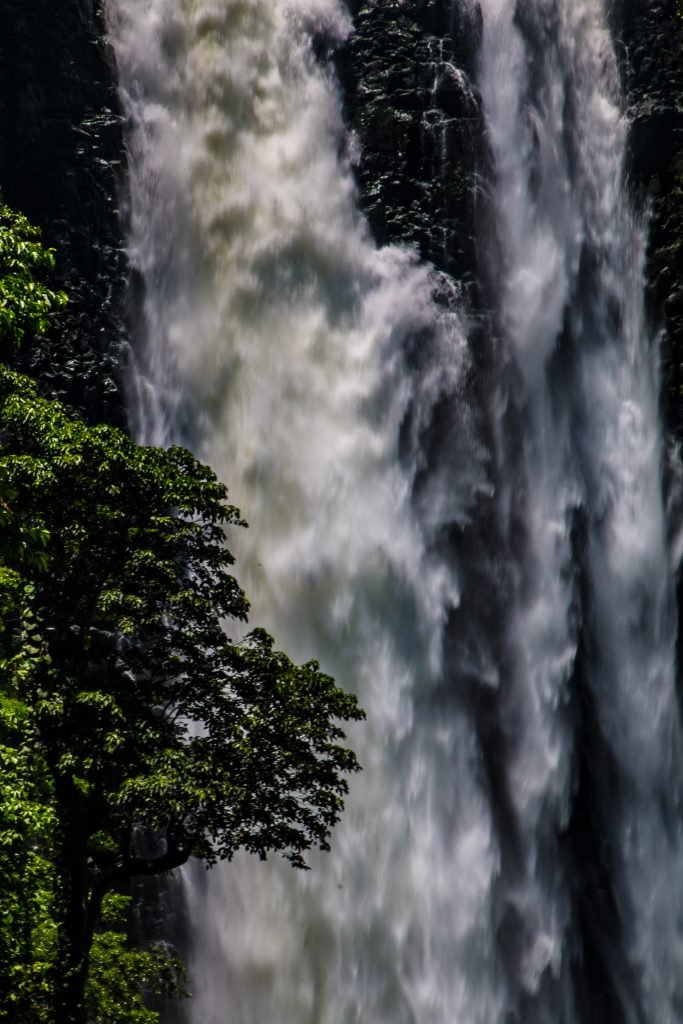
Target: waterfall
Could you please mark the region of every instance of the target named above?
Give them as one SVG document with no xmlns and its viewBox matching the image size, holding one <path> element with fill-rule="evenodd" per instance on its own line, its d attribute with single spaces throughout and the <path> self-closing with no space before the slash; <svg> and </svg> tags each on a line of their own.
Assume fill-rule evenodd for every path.
<svg viewBox="0 0 683 1024">
<path fill-rule="evenodd" d="M 309 873 L 240 856 L 209 875 L 187 870 L 184 881 L 192 926 L 192 1024 L 588 1024 L 669 1024 L 682 1006 L 681 735 L 674 676 L 675 604 L 663 498 L 657 347 L 646 326 L 642 295 L 645 226 L 630 208 L 624 184 L 625 123 L 614 47 L 599 0 L 483 0 L 478 80 L 490 153 L 478 254 L 491 296 L 485 319 L 489 350 L 483 359 L 458 288 L 406 248 L 376 248 L 360 211 L 352 167 L 362 155 L 344 127 L 338 82 L 319 49 L 342 42 L 353 26 L 342 0 L 107 0 L 108 20 L 129 122 L 131 263 L 139 284 L 139 320 L 130 409 L 141 441 L 190 445 L 227 483 L 251 528 L 229 538 L 256 624 L 265 625 L 294 659 L 317 658 L 342 686 L 357 691 L 369 719 L 349 736 L 365 771 L 355 780 L 330 854 L 313 857 Z"/>
<path fill-rule="evenodd" d="M 593 2 L 539 3 L 519 7 L 505 0 L 485 0 L 481 84 L 496 172 L 494 188 L 497 234 L 491 257 L 498 289 L 496 314 L 516 378 L 506 396 L 518 425 L 520 450 L 507 458 L 516 471 L 504 503 L 507 530 L 516 529 L 519 565 L 509 625 L 514 662 L 511 684 L 515 732 L 506 768 L 513 814 L 519 830 L 514 878 L 501 880 L 508 906 L 514 907 L 518 980 L 523 996 L 540 1005 L 524 1011 L 524 1019 L 584 1020 L 587 1011 L 575 1003 L 576 975 L 588 952 L 576 947 L 578 924 L 598 948 L 589 954 L 601 961 L 602 989 L 618 994 L 617 1020 L 675 1021 L 680 1011 L 680 769 L 680 727 L 674 680 L 675 616 L 663 504 L 656 350 L 645 328 L 642 304 L 643 226 L 631 215 L 625 195 L 623 162 L 627 126 L 621 111 L 618 69 L 602 6 Z M 580 875 L 566 853 L 570 837 L 585 848 L 587 832 L 598 830 L 600 880 Z M 576 795 L 590 801 L 591 823 L 579 817 Z"/>
</svg>

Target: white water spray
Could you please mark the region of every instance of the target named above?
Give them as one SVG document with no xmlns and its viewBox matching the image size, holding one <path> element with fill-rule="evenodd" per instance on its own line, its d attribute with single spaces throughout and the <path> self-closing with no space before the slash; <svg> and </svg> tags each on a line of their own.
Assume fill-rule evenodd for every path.
<svg viewBox="0 0 683 1024">
<path fill-rule="evenodd" d="M 432 300 L 432 273 L 405 250 L 375 248 L 359 213 L 336 82 L 314 59 L 313 34 L 342 39 L 351 24 L 338 0 L 108 0 L 110 27 L 131 127 L 131 260 L 144 282 L 144 321 L 133 410 L 142 440 L 189 443 L 228 483 L 252 529 L 230 539 L 256 623 L 265 625 L 294 658 L 317 657 L 343 686 L 357 689 L 369 719 L 351 738 L 363 766 L 329 853 L 307 875 L 241 858 L 205 880 L 186 876 L 194 927 L 192 1024 L 503 1024 L 508 1021 L 584 1023 L 576 978 L 582 953 L 567 835 L 578 783 L 577 704 L 588 701 L 617 784 L 596 786 L 594 806 L 603 828 L 623 933 L 610 981 L 623 991 L 624 1021 L 673 1023 L 679 994 L 682 892 L 678 882 L 680 739 L 673 685 L 674 621 L 661 496 L 656 367 L 640 310 L 642 231 L 629 216 L 620 181 L 625 137 L 613 54 L 600 5 L 588 0 L 529 0 L 522 18 L 511 0 L 484 0 L 480 83 L 495 171 L 492 199 L 499 234 L 488 258 L 499 286 L 494 313 L 500 358 L 485 411 L 493 432 L 488 452 L 470 426 L 462 383 L 470 367 L 465 325 Z M 490 508 L 500 553 L 470 593 L 456 567 L 477 560 L 474 508 L 483 500 Z M 449 615 L 475 635 L 479 665 L 467 687 L 443 655 Z M 419 447 L 436 403 L 447 399 L 457 420 L 458 452 Z M 505 611 L 494 642 L 478 609 L 495 599 Z M 487 733 L 472 705 L 491 701 L 496 727 Z M 430 477 L 418 511 L 410 500 L 418 471 Z M 416 376 L 405 357 L 417 337 L 425 347 Z M 443 525 L 458 525 L 462 539 L 444 552 Z M 407 416 L 413 425 L 412 456 L 400 451 Z M 456 628 L 447 648 L 467 662 Z M 583 697 L 572 691 L 581 661 Z"/>
<path fill-rule="evenodd" d="M 618 72 L 602 4 L 573 0 L 517 5 L 511 0 L 483 0 L 482 93 L 496 169 L 494 202 L 498 227 L 499 316 L 503 335 L 519 374 L 516 396 L 524 421 L 521 512 L 528 526 L 512 623 L 516 656 L 517 747 L 511 762 L 513 803 L 521 835 L 523 864 L 510 899 L 524 921 L 520 960 L 522 992 L 546 1010 L 540 1019 L 576 1020 L 572 975 L 573 892 L 562 849 L 577 785 L 576 717 L 565 708 L 587 701 L 605 754 L 596 771 L 612 768 L 613 779 L 595 779 L 592 801 L 610 871 L 625 964 L 611 963 L 614 988 L 630 989 L 622 1001 L 622 1020 L 667 1022 L 679 1019 L 682 888 L 680 879 L 681 829 L 678 814 L 681 772 L 680 724 L 674 684 L 674 605 L 662 499 L 656 358 L 644 325 L 642 302 L 644 230 L 630 215 L 624 194 L 623 167 L 627 126 L 620 111 Z M 579 636 L 583 644 L 583 693 L 572 692 Z M 586 530 L 580 543 L 571 531 L 578 518 Z"/>
</svg>

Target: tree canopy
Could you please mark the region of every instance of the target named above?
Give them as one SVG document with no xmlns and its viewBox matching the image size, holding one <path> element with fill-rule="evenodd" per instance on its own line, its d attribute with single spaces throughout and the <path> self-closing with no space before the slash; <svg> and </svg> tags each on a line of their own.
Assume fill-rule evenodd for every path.
<svg viewBox="0 0 683 1024">
<path fill-rule="evenodd" d="M 354 754 L 338 743 L 343 734 L 335 721 L 361 717 L 354 697 L 340 691 L 314 662 L 295 667 L 260 629 L 235 642 L 225 634 L 224 620 L 245 621 L 249 603 L 230 571 L 233 559 L 225 544 L 225 526 L 244 525 L 213 472 L 182 448 L 163 450 L 137 446 L 119 430 L 106 426 L 92 428 L 67 416 L 59 404 L 40 399 L 30 381 L 0 368 L 0 476 L 14 512 L 6 518 L 5 538 L 19 550 L 28 527 L 46 538 L 38 559 L 6 553 L 5 564 L 24 581 L 24 624 L 5 623 L 5 645 L 13 649 L 17 694 L 29 703 L 36 732 L 58 788 L 76 802 L 85 821 L 106 827 L 100 843 L 88 846 L 97 875 L 106 880 L 112 872 L 148 873 L 148 860 L 131 853 L 138 826 L 164 830 L 164 868 L 176 866 L 192 854 L 212 862 L 243 847 L 261 855 L 276 849 L 302 868 L 304 852 L 314 845 L 323 847 L 342 807 L 343 773 L 356 769 Z M 26 615 L 34 625 L 30 648 L 26 648 Z M 25 663 L 26 650 L 33 656 L 29 671 Z"/>
<path fill-rule="evenodd" d="M 132 876 L 165 872 L 196 856 L 211 864 L 242 847 L 262 857 L 277 850 L 299 868 L 312 845 L 327 850 L 330 831 L 338 819 L 347 787 L 344 776 L 358 767 L 338 723 L 362 717 L 355 698 L 339 690 L 315 662 L 295 666 L 261 629 L 233 641 L 223 627 L 245 621 L 249 603 L 230 570 L 233 559 L 225 544 L 225 527 L 244 525 L 213 472 L 184 450 L 138 447 L 119 430 L 104 425 L 93 428 L 68 416 L 60 404 L 40 398 L 31 381 L 0 367 L 0 480 L 5 498 L 4 563 L 16 581 L 21 605 L 4 619 L 0 636 L 5 654 L 6 694 L 26 705 L 34 748 L 45 761 L 54 792 L 57 820 L 57 866 L 66 894 L 64 963 L 80 964 L 88 953 L 104 894 Z M 41 538 L 38 551 L 27 554 L 27 533 Z"/>
<path fill-rule="evenodd" d="M 48 1024 L 48 978 L 54 951 L 55 930 L 52 905 L 55 888 L 55 869 L 50 857 L 56 822 L 51 800 L 50 783 L 44 765 L 25 741 L 26 707 L 0 694 L 0 1024 Z"/>
<path fill-rule="evenodd" d="M 33 336 L 46 330 L 49 322 L 49 315 L 66 304 L 67 296 L 63 291 L 50 289 L 43 279 L 54 267 L 54 252 L 40 244 L 40 231 L 30 223 L 26 217 L 0 202 L 0 344 L 0 356 L 6 358 L 10 350 L 17 348 L 27 335 Z"/>
<path fill-rule="evenodd" d="M 41 394 L 33 381 L 0 364 L 0 769 L 0 852 L 8 854 L 2 908 L 7 927 L 0 927 L 0 996 L 12 994 L 12 1024 L 103 1022 L 117 1000 L 117 1021 L 144 1024 L 154 1019 L 141 1000 L 141 983 L 165 992 L 178 989 L 177 964 L 153 950 L 131 951 L 121 929 L 105 926 L 131 877 L 161 874 L 197 856 L 209 866 L 243 848 L 262 857 L 277 851 L 301 869 L 310 848 L 327 849 L 357 759 L 344 744 L 343 723 L 364 717 L 354 697 L 340 690 L 314 661 L 295 666 L 263 629 L 242 634 L 249 604 L 234 576 L 225 531 L 246 526 L 215 474 L 186 450 L 139 447 L 123 432 L 109 425 L 90 426 Z M 0 206 L 0 344 L 7 353 L 28 333 L 38 331 L 66 299 L 40 281 L 53 262 L 27 221 Z"/>
</svg>

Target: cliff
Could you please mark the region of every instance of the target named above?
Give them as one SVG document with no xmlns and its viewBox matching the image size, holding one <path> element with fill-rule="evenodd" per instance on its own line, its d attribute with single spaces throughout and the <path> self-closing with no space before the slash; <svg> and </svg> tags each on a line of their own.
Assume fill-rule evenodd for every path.
<svg viewBox="0 0 683 1024">
<path fill-rule="evenodd" d="M 70 300 L 57 334 L 51 334 L 21 358 L 21 367 L 42 381 L 47 392 L 57 395 L 95 420 L 126 421 L 121 384 L 125 340 L 124 309 L 127 271 L 123 248 L 125 231 L 119 211 L 119 198 L 125 185 L 123 133 L 112 58 L 104 40 L 104 22 L 100 0 L 67 0 L 59 5 L 52 0 L 5 0 L 0 10 L 0 191 L 9 205 L 20 210 L 43 229 L 43 242 L 58 249 L 57 284 L 68 292 Z"/>
<path fill-rule="evenodd" d="M 624 46 L 623 68 L 630 115 L 632 120 L 630 160 L 633 189 L 638 199 L 649 204 L 651 223 L 647 273 L 648 303 L 652 324 L 663 331 L 663 412 L 668 428 L 678 440 L 683 439 L 683 6 L 679 0 L 632 0 L 626 4 L 620 31 Z"/>
<path fill-rule="evenodd" d="M 482 117 L 480 101 L 472 82 L 479 30 L 479 16 L 444 0 L 406 0 L 387 4 L 385 0 L 354 0 L 350 4 L 356 28 L 338 61 L 345 94 L 347 122 L 359 141 L 362 158 L 357 171 L 363 207 L 378 243 L 409 243 L 437 267 L 472 287 L 477 276 L 474 240 L 477 203 L 476 169 L 482 158 Z"/>
</svg>

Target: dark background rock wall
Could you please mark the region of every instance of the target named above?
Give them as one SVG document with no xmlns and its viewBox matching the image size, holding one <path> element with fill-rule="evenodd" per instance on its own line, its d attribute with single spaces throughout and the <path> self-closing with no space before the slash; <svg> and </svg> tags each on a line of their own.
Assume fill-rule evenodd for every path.
<svg viewBox="0 0 683 1024">
<path fill-rule="evenodd" d="M 651 204 L 651 220 L 647 275 L 649 312 L 654 326 L 665 330 L 662 348 L 664 378 L 663 411 L 667 427 L 678 440 L 683 440 L 683 3 L 679 0 L 625 0 L 619 32 L 624 45 L 623 68 L 632 126 L 631 135 L 631 171 L 633 188 L 638 198 Z"/>
<path fill-rule="evenodd" d="M 100 0 L 2 0 L 0 7 L 0 191 L 5 201 L 43 229 L 43 242 L 57 249 L 57 285 L 67 290 L 70 300 L 54 331 L 20 358 L 21 368 L 40 379 L 47 393 L 60 397 L 91 419 L 125 423 L 121 378 L 125 342 L 124 305 L 127 273 L 118 200 L 124 181 L 124 155 L 122 127 L 112 58 L 103 40 L 104 26 Z"/>
<path fill-rule="evenodd" d="M 413 244 L 421 256 L 472 289 L 476 276 L 474 239 L 477 204 L 476 169 L 481 157 L 482 137 L 481 105 L 470 78 L 478 50 L 479 18 L 463 13 L 465 8 L 448 0 L 348 0 L 356 29 L 337 60 L 345 96 L 347 122 L 359 142 L 360 158 L 357 173 L 363 208 L 378 244 L 401 243 Z"/>
<path fill-rule="evenodd" d="M 631 186 L 637 202 L 647 205 L 650 221 L 646 274 L 648 312 L 653 329 L 661 331 L 662 389 L 662 414 L 669 441 L 664 481 L 665 491 L 670 510 L 670 530 L 673 537 L 678 533 L 683 512 L 683 499 L 681 473 L 681 446 L 683 439 L 683 0 L 624 0 L 615 30 L 623 44 L 622 65 L 631 122 L 630 153 Z M 677 653 L 679 692 L 683 701 L 683 574 L 679 566 L 677 581 L 678 628 Z"/>
<path fill-rule="evenodd" d="M 479 6 L 454 0 L 347 0 L 355 29 L 335 61 L 343 91 L 346 123 L 354 136 L 358 154 L 356 173 L 361 205 L 377 244 L 407 244 L 434 266 L 434 299 L 461 316 L 470 338 L 471 364 L 464 373 L 463 390 L 471 418 L 481 436 L 487 437 L 491 430 L 479 392 L 486 391 L 495 346 L 487 312 L 488 281 L 484 279 L 485 262 L 478 257 L 488 218 L 486 196 L 480 186 L 488 160 L 481 99 L 474 82 L 481 32 Z M 416 508 L 428 507 L 433 467 L 445 464 L 435 453 L 450 450 L 445 472 L 456 472 L 459 460 L 470 458 L 462 449 L 461 419 L 465 408 L 445 392 L 432 402 L 430 418 L 418 406 L 408 408 L 401 433 L 407 465 L 422 465 L 413 483 Z M 432 377 L 440 352 L 433 338 L 419 336 L 408 340 L 405 357 L 414 379 L 416 396 Z M 444 523 L 441 529 L 445 558 L 455 524 Z"/>
</svg>

